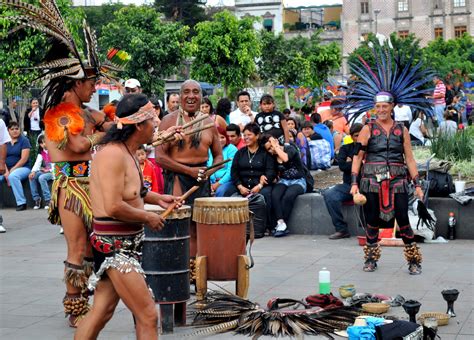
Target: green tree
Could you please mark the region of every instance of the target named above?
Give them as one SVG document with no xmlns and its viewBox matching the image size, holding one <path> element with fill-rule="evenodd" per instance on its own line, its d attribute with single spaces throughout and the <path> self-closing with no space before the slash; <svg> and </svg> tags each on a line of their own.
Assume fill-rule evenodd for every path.
<svg viewBox="0 0 474 340">
<path fill-rule="evenodd" d="M 202 0 L 155 0 L 154 6 L 159 12 L 164 14 L 166 18 L 174 21 L 178 21 L 185 25 L 190 26 L 190 36 L 194 36 L 195 31 L 194 30 L 195 25 L 198 23 L 209 19 L 203 6 L 207 2 Z"/>
<path fill-rule="evenodd" d="M 120 75 L 124 78 L 135 78 L 140 81 L 145 92 L 157 94 L 163 92 L 164 83 L 163 78 L 175 73 L 187 54 L 186 40 L 187 28 L 179 23 L 164 23 L 155 9 L 147 6 L 127 6 L 115 13 L 115 18 L 104 27 L 99 41 L 101 46 L 117 47 L 128 52 L 132 58 L 125 71 Z"/>
<path fill-rule="evenodd" d="M 4 19 L 8 16 L 14 15 L 19 13 L 5 7 L 0 7 L 0 79 L 4 79 L 7 92 L 31 86 L 39 74 L 35 70 L 25 70 L 40 63 L 44 57 L 47 50 L 47 35 L 29 28 L 18 30 L 9 34 L 17 25 Z M 56 2 L 68 27 L 76 42 L 79 46 L 79 51 L 83 47 L 80 43 L 79 32 L 82 31 L 82 22 L 84 15 L 81 10 L 71 9 L 72 1 L 68 0 L 57 0 Z M 38 5 L 39 1 L 30 1 L 33 5 Z"/>
<path fill-rule="evenodd" d="M 284 87 L 284 95 L 286 108 L 290 108 L 289 93 L 289 85 L 305 85 L 309 83 L 312 75 L 310 73 L 311 67 L 310 61 L 304 57 L 302 51 L 296 47 L 295 41 L 300 39 L 295 38 L 286 41 L 282 33 L 276 35 L 273 33 L 262 30 L 260 34 L 260 39 L 263 53 L 258 61 L 258 71 L 262 80 L 275 85 L 281 83 Z"/>
<path fill-rule="evenodd" d="M 260 45 L 256 33 L 253 28 L 254 19 L 250 18 L 237 19 L 233 14 L 228 11 L 223 11 L 214 15 L 212 21 L 201 22 L 196 25 L 196 35 L 192 39 L 191 47 L 192 49 L 192 54 L 195 58 L 191 67 L 191 76 L 201 81 L 205 81 L 215 84 L 221 83 L 224 88 L 224 95 L 227 95 L 229 86 L 236 87 L 242 87 L 248 83 L 250 77 L 256 73 L 256 67 L 255 60 L 260 54 Z"/>
<path fill-rule="evenodd" d="M 424 59 L 431 67 L 437 71 L 440 76 L 445 77 L 450 74 L 454 74 L 454 81 L 460 81 L 467 80 L 468 77 L 474 73 L 474 38 L 465 33 L 462 37 L 456 39 L 446 40 L 446 41 L 440 38 L 429 43 L 422 51 Z"/>
<path fill-rule="evenodd" d="M 88 24 L 96 33 L 97 38 L 100 38 L 102 31 L 103 26 L 104 26 L 114 18 L 116 12 L 126 5 L 119 3 L 107 3 L 100 6 L 89 6 L 79 7 L 84 11 Z"/>
</svg>

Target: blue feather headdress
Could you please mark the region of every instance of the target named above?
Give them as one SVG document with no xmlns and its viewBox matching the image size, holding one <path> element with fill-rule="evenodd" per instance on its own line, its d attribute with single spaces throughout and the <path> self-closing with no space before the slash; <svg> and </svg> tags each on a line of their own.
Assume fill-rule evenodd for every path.
<svg viewBox="0 0 474 340">
<path fill-rule="evenodd" d="M 357 78 L 349 89 L 349 93 L 346 98 L 347 101 L 346 112 L 353 114 L 350 120 L 354 120 L 361 114 L 372 109 L 376 101 L 385 101 L 404 104 L 409 106 L 413 109 L 418 109 L 426 113 L 431 117 L 432 105 L 432 101 L 426 97 L 432 94 L 433 88 L 427 85 L 433 80 L 434 72 L 428 69 L 424 68 L 421 61 L 415 64 L 413 55 L 408 59 L 396 50 L 393 49 L 389 38 L 385 41 L 380 41 L 375 44 L 368 42 L 375 61 L 375 65 L 370 65 L 360 56 L 358 56 L 358 62 L 349 64 L 351 71 Z"/>
</svg>

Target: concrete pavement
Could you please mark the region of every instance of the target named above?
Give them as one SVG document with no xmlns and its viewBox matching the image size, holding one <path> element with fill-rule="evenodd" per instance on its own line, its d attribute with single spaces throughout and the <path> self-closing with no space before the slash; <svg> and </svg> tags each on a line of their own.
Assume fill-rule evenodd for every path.
<svg viewBox="0 0 474 340">
<path fill-rule="evenodd" d="M 255 241 L 253 253 L 256 264 L 251 271 L 250 299 L 263 305 L 272 297 L 288 297 L 300 299 L 317 292 L 319 270 L 326 266 L 331 272 L 333 294 L 338 296 L 337 287 L 344 284 L 354 283 L 358 292 L 365 292 L 392 295 L 400 294 L 407 299 L 417 299 L 422 303 L 421 312 L 446 311 L 446 303 L 439 292 L 446 288 L 457 288 L 461 293 L 455 305 L 457 317 L 450 320 L 450 325 L 438 328 L 441 339 L 474 339 L 473 287 L 474 277 L 474 240 L 458 240 L 443 244 L 421 244 L 424 257 L 423 274 L 419 276 L 409 276 L 401 248 L 383 248 L 378 270 L 372 274 L 362 272 L 362 249 L 357 244 L 356 238 L 331 241 L 325 236 L 305 235 L 289 236 L 278 239 L 269 237 Z M 64 286 L 62 282 L 63 261 L 65 257 L 65 242 L 57 227 L 49 224 L 44 210 L 18 212 L 9 209 L 1 211 L 8 232 L 0 235 L 0 338 L 17 340 L 30 339 L 73 339 L 74 330 L 67 327 L 61 302 L 64 295 Z M 122 303 L 98 339 L 135 339 L 131 314 Z M 189 327 L 175 328 L 174 334 L 164 335 L 162 339 L 178 339 L 193 331 Z M 212 339 L 241 339 L 248 338 L 227 333 L 208 337 Z M 402 307 L 390 309 L 389 313 L 407 319 Z M 231 291 L 234 286 L 233 281 L 220 284 Z"/>
</svg>

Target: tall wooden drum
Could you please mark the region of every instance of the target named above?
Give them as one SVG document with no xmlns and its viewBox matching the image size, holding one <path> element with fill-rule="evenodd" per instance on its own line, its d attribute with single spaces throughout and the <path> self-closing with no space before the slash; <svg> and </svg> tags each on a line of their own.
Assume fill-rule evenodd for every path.
<svg viewBox="0 0 474 340">
<path fill-rule="evenodd" d="M 245 255 L 246 247 L 246 226 L 249 219 L 249 215 L 248 200 L 244 198 L 232 197 L 225 197 L 221 198 L 197 198 L 194 203 L 193 215 L 192 219 L 197 223 L 197 257 L 203 256 L 207 257 L 207 279 L 219 281 L 237 280 L 238 274 L 238 255 Z"/>
<path fill-rule="evenodd" d="M 187 206 L 183 206 L 175 210 L 166 218 L 164 227 L 159 231 L 149 228 L 145 228 L 145 234 L 142 257 L 142 266 L 145 272 L 147 282 L 152 290 L 155 297 L 155 301 L 160 304 L 162 319 L 162 328 L 165 333 L 172 331 L 174 322 L 181 324 L 185 324 L 186 318 L 186 302 L 190 297 L 189 274 L 189 251 L 190 229 L 191 207 Z M 145 210 L 160 214 L 164 212 L 164 209 L 156 205 L 145 204 Z"/>
</svg>

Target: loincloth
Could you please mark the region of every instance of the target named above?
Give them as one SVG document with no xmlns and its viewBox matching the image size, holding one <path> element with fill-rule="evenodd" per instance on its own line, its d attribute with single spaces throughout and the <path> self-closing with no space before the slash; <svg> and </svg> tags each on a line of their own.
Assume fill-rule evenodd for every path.
<svg viewBox="0 0 474 340">
<path fill-rule="evenodd" d="M 90 236 L 94 259 L 94 272 L 89 279 L 88 286 L 89 290 L 94 290 L 100 280 L 106 276 L 106 270 L 113 268 L 125 274 L 134 271 L 145 276 L 144 272 L 140 264 L 144 237 L 144 230 L 143 223 L 125 222 L 106 218 L 104 219 L 93 219 L 93 231 Z"/>
<path fill-rule="evenodd" d="M 92 217 L 92 212 L 89 188 L 89 183 L 90 161 L 75 161 L 73 162 L 55 162 L 53 168 L 54 181 L 52 186 L 50 206 L 48 220 L 53 224 L 61 225 L 61 219 L 59 211 L 59 190 L 65 191 L 65 198 L 63 208 L 73 213 L 82 219 L 88 233 L 91 231 Z"/>
<path fill-rule="evenodd" d="M 164 193 L 172 195 L 175 181 L 177 177 L 183 194 L 194 186 L 200 186 L 200 188 L 195 192 L 186 200 L 186 204 L 192 206 L 196 198 L 203 197 L 209 197 L 211 193 L 210 185 L 210 181 L 209 179 L 204 182 L 199 182 L 194 178 L 190 176 L 180 173 L 178 173 L 168 170 L 163 171 L 164 179 Z M 206 167 L 206 162 L 200 164 L 188 165 L 186 166 L 195 167 Z"/>
</svg>

